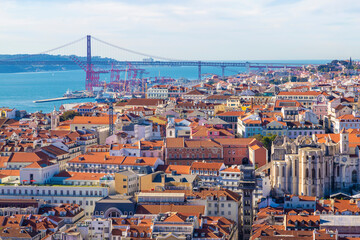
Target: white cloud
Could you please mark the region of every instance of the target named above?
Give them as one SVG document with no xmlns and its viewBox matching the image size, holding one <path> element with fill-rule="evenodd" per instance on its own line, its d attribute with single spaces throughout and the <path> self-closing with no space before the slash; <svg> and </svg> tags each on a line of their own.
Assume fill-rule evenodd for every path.
<svg viewBox="0 0 360 240">
<path fill-rule="evenodd" d="M 359 57 L 360 53 L 356 41 L 359 36 L 359 18 L 356 9 L 360 9 L 360 1 L 354 0 L 300 0 L 258 0 L 254 1 L 242 0 L 195 0 L 173 1 L 160 0 L 148 1 L 143 0 L 123 1 L 59 1 L 36 0 L 32 1 L 16 1 L 0 0 L 0 53 L 37 52 L 57 46 L 89 34 L 121 46 L 166 57 L 182 59 L 309 59 Z"/>
</svg>

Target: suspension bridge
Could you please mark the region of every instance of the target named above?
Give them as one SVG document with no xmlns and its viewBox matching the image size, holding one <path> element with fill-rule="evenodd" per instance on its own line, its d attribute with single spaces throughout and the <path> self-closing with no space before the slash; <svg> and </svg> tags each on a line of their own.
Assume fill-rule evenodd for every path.
<svg viewBox="0 0 360 240">
<path fill-rule="evenodd" d="M 58 47 L 36 54 L 28 54 L 0 60 L 0 66 L 19 66 L 23 65 L 42 66 L 62 66 L 77 65 L 86 72 L 85 89 L 92 92 L 94 88 L 106 85 L 114 90 L 121 91 L 130 91 L 135 86 L 139 87 L 138 91 L 145 92 L 147 83 L 143 76 L 147 71 L 140 67 L 156 67 L 160 66 L 181 67 L 197 67 L 198 75 L 198 80 L 202 80 L 202 67 L 217 67 L 221 68 L 222 76 L 224 79 L 226 68 L 246 68 L 249 72 L 251 68 L 268 70 L 271 69 L 303 68 L 307 64 L 297 63 L 267 63 L 228 61 L 189 61 L 158 56 L 136 51 L 112 44 L 89 35 L 82 38 Z M 97 57 L 93 58 L 92 42 L 96 42 L 106 46 L 111 49 L 112 55 L 115 49 L 128 53 L 147 58 L 142 60 L 121 60 L 114 56 L 110 58 Z M 86 40 L 86 53 L 81 57 L 73 54 L 61 55 L 61 59 L 43 58 L 45 56 L 53 55 L 61 50 L 80 43 L 83 49 L 85 49 L 83 45 Z M 100 74 L 110 73 L 110 83 L 100 81 Z M 171 79 L 157 79 L 157 81 L 161 83 L 171 82 Z M 125 79 L 121 79 L 120 74 L 123 74 Z"/>
</svg>

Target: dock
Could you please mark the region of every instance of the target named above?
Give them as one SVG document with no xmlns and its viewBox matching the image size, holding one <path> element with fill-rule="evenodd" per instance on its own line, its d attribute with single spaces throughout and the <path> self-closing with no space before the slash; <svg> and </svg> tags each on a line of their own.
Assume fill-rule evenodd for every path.
<svg viewBox="0 0 360 240">
<path fill-rule="evenodd" d="M 88 97 L 60 97 L 58 98 L 47 99 L 39 100 L 32 101 L 35 103 L 41 103 L 48 102 L 59 101 L 66 100 L 77 99 L 90 98 Z"/>
</svg>

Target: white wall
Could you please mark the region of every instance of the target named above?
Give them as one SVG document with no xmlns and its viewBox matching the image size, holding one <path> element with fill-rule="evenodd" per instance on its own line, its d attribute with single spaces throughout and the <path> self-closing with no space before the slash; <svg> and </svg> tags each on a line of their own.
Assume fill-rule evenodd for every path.
<svg viewBox="0 0 360 240">
<path fill-rule="evenodd" d="M 43 184 L 48 183 L 53 176 L 58 173 L 59 173 L 59 166 L 58 164 L 54 164 L 43 168 L 21 168 L 20 171 L 20 183 L 23 183 L 25 179 L 27 184 L 30 184 L 30 175 L 33 174 L 33 180 L 38 184 Z"/>
</svg>

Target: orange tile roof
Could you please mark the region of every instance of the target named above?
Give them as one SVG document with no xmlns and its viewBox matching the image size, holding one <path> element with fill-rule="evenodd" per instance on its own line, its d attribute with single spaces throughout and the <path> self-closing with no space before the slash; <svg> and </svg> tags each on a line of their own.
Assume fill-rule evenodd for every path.
<svg viewBox="0 0 360 240">
<path fill-rule="evenodd" d="M 205 162 L 193 162 L 191 166 L 191 168 L 192 170 L 199 169 L 217 170 L 221 170 L 220 169 L 223 165 L 223 163 L 217 163 L 213 162 L 215 163 Z"/>
<path fill-rule="evenodd" d="M 166 138 L 166 147 L 169 148 L 178 148 L 176 147 L 183 148 L 185 146 L 185 142 L 184 138 Z"/>
<path fill-rule="evenodd" d="M 240 169 L 236 166 L 234 167 L 230 167 L 223 170 L 220 172 L 240 172 Z"/>
<path fill-rule="evenodd" d="M 305 201 L 316 201 L 316 197 L 314 196 L 306 196 L 292 195 L 288 195 L 285 197 L 291 198 L 295 196 L 299 198 L 300 200 Z"/>
<path fill-rule="evenodd" d="M 318 201 L 316 206 L 316 210 L 319 210 L 321 214 L 324 211 L 328 213 L 331 211 L 334 214 L 338 213 L 337 212 L 341 213 L 347 211 L 354 213 L 352 214 L 360 213 L 360 208 L 357 204 L 355 200 L 355 202 L 351 202 L 351 200 L 344 200 L 334 199 L 333 201 L 331 200 L 320 200 Z"/>
<path fill-rule="evenodd" d="M 217 114 L 215 115 L 219 116 L 241 116 L 245 115 L 245 112 L 241 111 L 227 111 L 229 112 L 225 112 Z"/>
<path fill-rule="evenodd" d="M 218 147 L 219 149 L 221 146 L 213 140 L 209 139 L 210 140 L 191 140 L 185 141 L 185 147 L 190 148 L 200 148 L 202 147 L 207 148 L 211 147 L 210 148 Z"/>
<path fill-rule="evenodd" d="M 125 157 L 124 162 L 123 160 L 122 165 L 129 165 L 129 166 L 133 165 L 154 166 L 158 158 L 154 157 L 135 157 L 127 156 L 129 157 Z"/>
<path fill-rule="evenodd" d="M 8 162 L 10 157 L 8 156 L 0 156 L 0 168 L 5 168 L 5 163 Z"/>
<path fill-rule="evenodd" d="M 20 152 L 16 152 L 12 154 L 9 160 L 9 162 L 36 162 L 42 160 L 36 153 Z"/>
<path fill-rule="evenodd" d="M 296 100 L 276 100 L 275 103 L 275 107 L 279 108 L 280 107 L 302 107 L 301 103 L 300 103 Z"/>
<path fill-rule="evenodd" d="M 360 120 L 360 118 L 359 117 L 355 117 L 355 116 L 351 114 L 346 114 L 348 115 L 343 115 L 337 118 L 337 119 L 342 120 L 354 120 L 357 119 L 355 120 Z"/>
<path fill-rule="evenodd" d="M 217 139 L 213 140 L 215 141 L 222 145 L 248 145 L 259 142 L 254 138 L 237 138 L 233 139 Z"/>
<path fill-rule="evenodd" d="M 190 174 L 190 170 L 191 166 L 183 165 L 170 165 L 166 167 L 165 172 L 166 173 L 171 173 L 172 171 L 176 171 L 177 174 Z"/>
<path fill-rule="evenodd" d="M 320 225 L 320 216 L 318 215 L 286 215 L 286 220 L 285 224 L 288 228 L 288 226 L 294 227 L 296 226 L 295 223 L 297 220 L 299 223 L 299 225 L 313 226 L 314 227 L 316 222 L 318 222 L 317 226 L 318 225 Z M 302 223 L 303 222 L 305 223 Z"/>
<path fill-rule="evenodd" d="M 13 170 L 3 169 L 5 170 L 0 170 L 0 174 L 2 175 L 11 176 L 20 176 L 20 170 Z"/>
<path fill-rule="evenodd" d="M 234 134 L 225 129 L 219 128 L 210 127 L 200 126 L 198 128 L 197 126 L 196 132 L 193 132 L 192 135 L 194 137 L 207 137 L 209 132 L 219 132 L 219 135 L 212 135 L 213 137 L 230 136 L 234 136 Z"/>
<path fill-rule="evenodd" d="M 184 214 L 188 213 L 195 214 L 202 214 L 202 216 L 205 212 L 205 206 L 201 205 L 178 205 L 168 204 L 166 205 L 162 204 L 160 205 L 138 205 L 137 209 L 136 210 L 136 214 L 154 214 L 170 212 L 179 212 Z"/>
<path fill-rule="evenodd" d="M 44 168 L 49 166 L 54 165 L 53 163 L 47 160 L 39 160 L 41 161 L 34 162 L 29 165 L 23 168 Z"/>
<path fill-rule="evenodd" d="M 184 214 L 178 213 L 177 212 L 175 213 L 169 214 L 171 215 L 167 217 L 163 222 L 179 222 L 183 223 L 187 221 L 186 220 L 188 216 L 182 215 Z"/>
<path fill-rule="evenodd" d="M 71 124 L 85 124 L 100 125 L 104 125 L 109 124 L 109 118 L 108 116 L 102 117 L 96 117 L 90 116 L 92 117 L 80 116 L 75 116 Z M 116 120 L 116 116 L 114 116 L 114 123 Z"/>
<path fill-rule="evenodd" d="M 80 155 L 81 156 L 76 157 L 69 161 L 69 163 L 88 163 L 101 164 L 122 165 L 127 165 L 131 166 L 135 165 L 142 166 L 154 166 L 157 159 L 156 157 L 143 157 L 121 156 L 109 156 L 109 152 L 88 152 L 88 153 Z"/>
<path fill-rule="evenodd" d="M 165 101 L 162 99 L 155 99 L 137 98 L 131 98 L 126 104 L 126 105 L 131 106 L 141 105 L 142 106 L 156 106 L 163 103 Z"/>
</svg>

